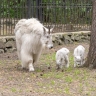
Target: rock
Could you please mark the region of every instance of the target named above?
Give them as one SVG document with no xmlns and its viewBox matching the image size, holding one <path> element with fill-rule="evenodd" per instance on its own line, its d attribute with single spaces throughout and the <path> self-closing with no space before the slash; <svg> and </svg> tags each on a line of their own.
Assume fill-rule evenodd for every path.
<svg viewBox="0 0 96 96">
<path fill-rule="evenodd" d="M 57 35 L 55 35 L 56 40 L 60 39 L 59 38 L 59 36 Z"/>
<path fill-rule="evenodd" d="M 74 41 L 80 41 L 81 37 L 81 35 L 79 34 L 74 34 Z"/>
<path fill-rule="evenodd" d="M 58 45 L 63 45 L 63 43 L 60 39 L 56 42 L 58 42 Z"/>
<path fill-rule="evenodd" d="M 9 37 L 5 39 L 8 41 L 6 42 L 10 41 L 14 41 L 16 39 Z"/>
<path fill-rule="evenodd" d="M 75 36 L 75 41 L 79 41 L 80 39 L 80 37 L 78 35 L 76 38 Z"/>
<path fill-rule="evenodd" d="M 87 40 L 91 41 L 90 40 L 90 37 L 88 35 Z"/>
<path fill-rule="evenodd" d="M 73 42 L 69 36 L 65 35 L 64 38 L 64 40 L 65 44 L 69 43 L 67 44 L 72 43 L 73 43 Z"/>
<path fill-rule="evenodd" d="M 54 35 L 52 36 L 52 40 L 54 43 L 56 39 Z"/>
<path fill-rule="evenodd" d="M 63 35 L 61 33 L 59 36 L 58 34 L 58 38 L 62 40 L 63 39 Z"/>
<path fill-rule="evenodd" d="M 88 37 L 89 36 L 92 34 L 88 33 Z"/>
<path fill-rule="evenodd" d="M 73 34 L 69 32 L 68 35 L 69 36 L 71 37 L 72 35 Z"/>
<path fill-rule="evenodd" d="M 18 50 L 16 48 L 12 48 L 12 52 L 14 52 Z"/>
<path fill-rule="evenodd" d="M 56 40 L 52 43 L 54 43 L 54 46 L 63 45 L 63 42 L 59 39 L 60 40 Z"/>
<path fill-rule="evenodd" d="M 6 48 L 16 48 L 16 45 L 14 41 L 8 41 L 5 45 Z"/>
<path fill-rule="evenodd" d="M 65 44 L 69 44 L 69 42 L 66 38 L 64 41 Z"/>
<path fill-rule="evenodd" d="M 66 36 L 65 34 L 64 39 L 69 40 L 70 40 L 70 38 L 67 34 Z"/>
<path fill-rule="evenodd" d="M 74 37 L 79 37 L 81 35 L 79 34 L 74 34 Z"/>
<path fill-rule="evenodd" d="M 82 35 L 81 38 L 82 39 L 87 39 L 89 37 L 87 36 Z"/>
<path fill-rule="evenodd" d="M 82 42 L 89 42 L 89 40 L 83 39 L 82 38 Z"/>
<path fill-rule="evenodd" d="M 6 38 L 1 38 L 0 40 L 1 42 L 6 43 Z"/>
<path fill-rule="evenodd" d="M 5 47 L 5 45 L 3 41 L 0 41 L 0 49 L 4 49 Z"/>
<path fill-rule="evenodd" d="M 55 41 L 53 41 L 53 45 L 56 46 L 58 45 L 58 43 L 55 39 Z"/>
<path fill-rule="evenodd" d="M 81 35 L 85 36 L 89 35 L 86 33 L 82 33 L 81 31 Z"/>
<path fill-rule="evenodd" d="M 0 54 L 4 53 L 4 50 L 2 49 L 0 49 Z"/>
<path fill-rule="evenodd" d="M 14 48 L 6 48 L 5 51 L 7 52 L 11 52 L 9 53 L 14 52 L 18 49 Z"/>
<path fill-rule="evenodd" d="M 74 34 L 72 34 L 70 38 L 71 38 L 72 41 L 74 41 Z"/>
</svg>

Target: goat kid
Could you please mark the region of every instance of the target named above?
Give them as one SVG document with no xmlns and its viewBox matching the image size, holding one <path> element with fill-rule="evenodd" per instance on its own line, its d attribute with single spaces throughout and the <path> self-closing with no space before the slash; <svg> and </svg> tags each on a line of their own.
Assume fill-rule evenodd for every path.
<svg viewBox="0 0 96 96">
<path fill-rule="evenodd" d="M 74 67 L 78 66 L 78 67 L 82 66 L 85 62 L 85 55 L 84 57 L 85 53 L 85 48 L 81 45 L 77 46 L 74 50 L 74 55 L 73 53 L 74 57 Z"/>
<path fill-rule="evenodd" d="M 56 52 L 56 61 L 57 69 L 59 69 L 63 67 L 64 66 L 68 68 L 69 66 L 69 56 L 68 58 L 69 50 L 66 48 L 62 48 Z"/>
</svg>

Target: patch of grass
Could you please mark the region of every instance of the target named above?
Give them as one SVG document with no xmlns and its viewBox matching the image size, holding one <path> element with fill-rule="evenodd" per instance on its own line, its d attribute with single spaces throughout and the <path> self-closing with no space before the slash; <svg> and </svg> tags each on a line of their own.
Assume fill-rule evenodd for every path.
<svg viewBox="0 0 96 96">
<path fill-rule="evenodd" d="M 37 84 L 38 86 L 43 87 L 43 83 L 41 82 L 37 82 Z"/>
<path fill-rule="evenodd" d="M 15 79 L 11 76 L 7 79 L 11 80 Z"/>
<path fill-rule="evenodd" d="M 41 88 L 47 89 L 45 88 L 49 89 L 54 87 L 55 83 L 55 81 L 53 80 L 50 81 L 46 82 L 48 83 L 42 82 L 37 82 L 37 84 L 35 85 L 37 85 Z"/>
<path fill-rule="evenodd" d="M 0 59 L 0 64 L 2 64 L 2 61 Z"/>
<path fill-rule="evenodd" d="M 91 94 L 89 90 L 87 93 L 86 91 L 86 96 L 91 96 Z"/>
<path fill-rule="evenodd" d="M 54 61 L 55 61 L 55 57 L 56 53 L 52 53 L 51 56 L 51 60 Z"/>
<path fill-rule="evenodd" d="M 52 53 L 52 54 L 46 54 L 46 55 L 43 55 L 42 60 L 43 63 L 46 62 L 47 65 L 51 64 L 51 62 L 55 61 L 55 53 Z M 47 61 L 47 62 L 46 62 Z"/>
<path fill-rule="evenodd" d="M 38 68 L 34 70 L 37 72 L 41 72 L 41 70 L 42 69 Z M 33 74 L 32 73 L 32 75 L 33 75 Z"/>
<path fill-rule="evenodd" d="M 56 90 L 59 94 L 63 92 L 62 91 L 64 92 L 61 88 L 57 88 Z"/>
<path fill-rule="evenodd" d="M 0 60 L 0 64 L 3 65 L 7 62 L 4 60 Z"/>
<path fill-rule="evenodd" d="M 65 80 L 67 83 L 71 83 L 73 80 L 74 79 L 70 76 L 66 76 L 65 79 Z"/>
<path fill-rule="evenodd" d="M 67 72 L 69 72 L 73 71 L 73 69 L 70 65 L 69 68 L 65 68 L 66 73 Z"/>
<path fill-rule="evenodd" d="M 81 73 L 80 70 L 74 70 L 74 75 L 79 75 Z"/>
<path fill-rule="evenodd" d="M 44 73 L 42 77 L 46 78 L 50 78 L 54 76 L 54 73 L 52 72 L 47 72 L 49 73 Z"/>
<path fill-rule="evenodd" d="M 95 91 L 96 89 L 96 88 L 92 87 L 91 86 L 90 91 Z"/>
<path fill-rule="evenodd" d="M 74 60 L 73 53 L 70 53 L 69 57 L 70 65 L 70 66 L 74 66 Z"/>
<path fill-rule="evenodd" d="M 15 61 L 17 64 L 21 64 L 21 61 L 19 60 L 15 60 Z"/>
<path fill-rule="evenodd" d="M 79 92 L 82 93 L 83 89 L 83 84 L 81 82 L 79 85 Z"/>
<path fill-rule="evenodd" d="M 54 78 L 57 79 L 63 79 L 64 75 L 64 73 L 60 71 L 61 72 L 58 72 L 54 73 Z"/>
<path fill-rule="evenodd" d="M 64 91 L 66 94 L 70 94 L 69 88 L 67 86 L 64 90 Z"/>
<path fill-rule="evenodd" d="M 17 89 L 15 88 L 11 88 L 12 93 L 13 92 L 17 92 Z"/>
<path fill-rule="evenodd" d="M 50 83 L 50 85 L 55 85 L 55 81 L 53 80 L 51 80 Z"/>
</svg>

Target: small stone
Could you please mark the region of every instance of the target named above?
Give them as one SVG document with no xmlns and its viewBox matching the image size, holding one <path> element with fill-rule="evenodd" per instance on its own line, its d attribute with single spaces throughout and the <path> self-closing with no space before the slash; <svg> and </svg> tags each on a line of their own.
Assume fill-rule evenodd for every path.
<svg viewBox="0 0 96 96">
<path fill-rule="evenodd" d="M 4 50 L 2 49 L 0 49 L 0 54 L 4 53 Z"/>
<path fill-rule="evenodd" d="M 40 76 L 43 76 L 43 74 L 40 74 Z"/>
<path fill-rule="evenodd" d="M 48 68 L 49 69 L 51 69 L 50 65 Z"/>
<path fill-rule="evenodd" d="M 44 70 L 41 71 L 44 72 Z"/>
<path fill-rule="evenodd" d="M 10 58 L 10 56 L 7 56 L 7 58 Z"/>
</svg>

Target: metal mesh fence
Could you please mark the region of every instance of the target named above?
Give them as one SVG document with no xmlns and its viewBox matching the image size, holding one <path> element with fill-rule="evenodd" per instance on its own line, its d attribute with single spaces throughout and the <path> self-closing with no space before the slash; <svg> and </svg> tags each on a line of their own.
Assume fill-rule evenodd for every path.
<svg viewBox="0 0 96 96">
<path fill-rule="evenodd" d="M 0 35 L 4 36 L 5 35 L 14 35 L 14 29 L 15 25 L 18 21 L 19 19 L 24 18 L 30 18 L 32 17 L 37 18 L 46 26 L 50 26 L 55 25 L 55 29 L 54 32 L 59 32 L 82 31 L 88 31 L 90 30 L 92 15 L 92 0 L 0 0 Z"/>
</svg>

